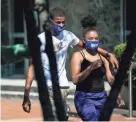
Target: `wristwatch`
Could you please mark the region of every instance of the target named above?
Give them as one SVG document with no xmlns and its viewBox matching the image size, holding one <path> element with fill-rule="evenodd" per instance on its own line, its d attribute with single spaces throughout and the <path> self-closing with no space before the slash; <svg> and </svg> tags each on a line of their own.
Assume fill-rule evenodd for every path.
<svg viewBox="0 0 136 122">
<path fill-rule="evenodd" d="M 110 57 L 110 55 L 108 51 L 107 50 L 106 57 Z"/>
</svg>

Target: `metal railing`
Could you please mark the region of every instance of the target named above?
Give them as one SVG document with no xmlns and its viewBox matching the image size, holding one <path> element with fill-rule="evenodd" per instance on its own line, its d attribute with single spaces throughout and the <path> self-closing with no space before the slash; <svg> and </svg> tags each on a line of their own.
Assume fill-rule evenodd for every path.
<svg viewBox="0 0 136 122">
<path fill-rule="evenodd" d="M 132 71 L 135 66 L 136 68 L 136 62 L 132 62 L 129 70 L 129 117 L 133 117 L 133 110 L 132 105 L 133 107 L 132 94 Z"/>
</svg>

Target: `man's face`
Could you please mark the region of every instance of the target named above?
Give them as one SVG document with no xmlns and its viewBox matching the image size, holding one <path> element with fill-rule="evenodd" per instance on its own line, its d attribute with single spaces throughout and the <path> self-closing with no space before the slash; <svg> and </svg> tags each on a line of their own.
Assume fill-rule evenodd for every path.
<svg viewBox="0 0 136 122">
<path fill-rule="evenodd" d="M 63 31 L 65 24 L 65 17 L 61 16 L 57 16 L 59 17 L 54 17 L 53 21 L 52 19 L 51 22 L 53 35 L 57 36 Z"/>
<path fill-rule="evenodd" d="M 53 21 L 54 23 L 55 24 L 59 26 L 64 26 L 65 24 L 65 17 L 54 17 Z"/>
</svg>

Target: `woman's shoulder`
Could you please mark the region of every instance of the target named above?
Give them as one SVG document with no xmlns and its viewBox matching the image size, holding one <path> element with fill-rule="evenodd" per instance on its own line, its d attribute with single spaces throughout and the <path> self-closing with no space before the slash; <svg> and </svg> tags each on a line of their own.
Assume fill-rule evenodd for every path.
<svg viewBox="0 0 136 122">
<path fill-rule="evenodd" d="M 81 55 L 82 52 L 83 54 L 83 49 L 81 49 L 73 53 L 73 55 Z"/>
<path fill-rule="evenodd" d="M 79 50 L 75 52 L 74 52 L 72 56 L 73 57 L 78 59 L 82 59 L 83 58 L 82 55 L 83 50 Z"/>
</svg>

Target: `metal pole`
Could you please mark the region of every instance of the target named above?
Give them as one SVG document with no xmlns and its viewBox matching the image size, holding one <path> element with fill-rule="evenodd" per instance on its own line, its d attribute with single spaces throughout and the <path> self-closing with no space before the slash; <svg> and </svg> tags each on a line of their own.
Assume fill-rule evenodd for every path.
<svg viewBox="0 0 136 122">
<path fill-rule="evenodd" d="M 123 22 L 124 22 L 123 19 L 123 0 L 120 0 L 120 42 L 123 42 L 124 41 L 124 37 L 123 34 L 124 36 L 123 31 L 124 33 Z"/>
<path fill-rule="evenodd" d="M 126 0 L 120 0 L 120 42 L 126 42 Z"/>
<path fill-rule="evenodd" d="M 132 70 L 135 66 L 136 68 L 136 62 L 132 62 L 129 70 L 129 117 L 133 117 L 133 107 L 132 94 Z"/>
<path fill-rule="evenodd" d="M 132 99 L 132 63 L 129 70 L 129 117 L 132 117 L 133 116 L 133 112 L 131 111 L 133 111 L 132 106 L 133 106 Z"/>
<path fill-rule="evenodd" d="M 126 0 L 123 0 L 123 21 L 124 19 L 123 24 L 123 40 L 124 38 L 123 42 L 126 42 L 127 40 L 126 35 L 127 37 L 126 32 Z"/>
</svg>

